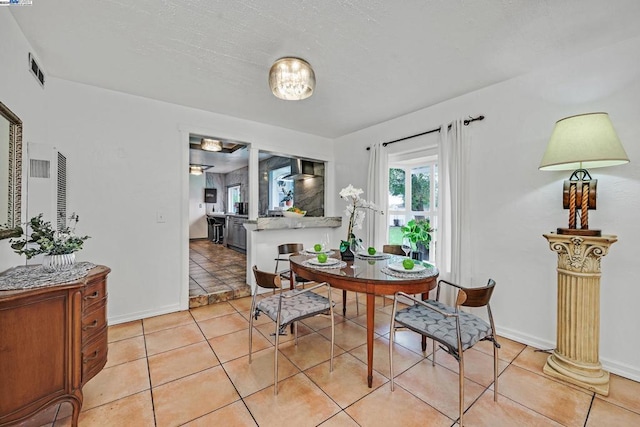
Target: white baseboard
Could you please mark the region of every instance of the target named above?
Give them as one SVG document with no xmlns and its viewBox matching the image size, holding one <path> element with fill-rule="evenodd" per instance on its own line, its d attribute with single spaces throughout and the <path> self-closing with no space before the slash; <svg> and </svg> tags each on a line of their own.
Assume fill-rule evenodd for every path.
<svg viewBox="0 0 640 427">
<path fill-rule="evenodd" d="M 182 311 L 179 304 L 173 304 L 152 310 L 149 310 L 131 313 L 121 316 L 114 316 L 108 318 L 108 325 L 111 326 L 118 324 L 142 319 L 156 316 L 175 312 Z"/>
<path fill-rule="evenodd" d="M 548 350 L 552 350 L 556 348 L 556 343 L 517 331 L 512 329 L 496 326 L 496 330 L 497 334 L 504 337 L 517 342 L 531 346 L 538 349 Z M 607 358 L 600 358 L 600 361 L 604 369 L 612 373 L 628 379 L 640 382 L 640 367 L 636 367 L 617 361 Z"/>
</svg>

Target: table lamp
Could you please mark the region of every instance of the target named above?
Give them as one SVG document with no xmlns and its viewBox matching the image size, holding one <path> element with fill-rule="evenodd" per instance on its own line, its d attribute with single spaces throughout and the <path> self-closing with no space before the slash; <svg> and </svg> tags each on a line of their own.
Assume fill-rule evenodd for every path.
<svg viewBox="0 0 640 427">
<path fill-rule="evenodd" d="M 601 230 L 590 230 L 588 224 L 588 209 L 596 209 L 596 200 L 597 180 L 591 178 L 587 168 L 608 167 L 628 163 L 629 159 L 615 131 L 607 113 L 598 112 L 578 115 L 567 117 L 557 121 L 549 142 L 539 167 L 540 170 L 574 170 L 569 180 L 564 182 L 563 191 L 563 209 L 569 209 L 569 221 L 568 228 L 558 228 L 556 233 L 589 236 L 601 236 Z M 580 228 L 577 228 L 577 213 L 580 217 Z"/>
</svg>

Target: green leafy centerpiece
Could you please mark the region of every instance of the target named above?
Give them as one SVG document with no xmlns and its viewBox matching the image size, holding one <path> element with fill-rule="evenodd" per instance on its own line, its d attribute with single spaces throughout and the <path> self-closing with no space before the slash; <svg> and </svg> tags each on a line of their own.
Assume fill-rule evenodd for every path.
<svg viewBox="0 0 640 427">
<path fill-rule="evenodd" d="M 43 266 L 45 270 L 54 271 L 68 268 L 75 263 L 75 252 L 81 250 L 85 241 L 91 237 L 87 236 L 79 236 L 75 234 L 75 228 L 80 217 L 74 212 L 69 218 L 69 224 L 59 230 L 54 230 L 50 222 L 43 220 L 43 214 L 41 213 L 29 221 L 27 229 L 32 231 L 28 236 L 24 230 L 20 227 L 21 237 L 17 239 L 10 239 L 11 248 L 17 253 L 26 256 L 28 260 L 40 254 L 45 254 L 43 261 Z"/>
<path fill-rule="evenodd" d="M 431 228 L 429 219 L 423 219 L 417 220 L 413 219 L 408 222 L 406 226 L 400 227 L 403 234 L 403 238 L 408 238 L 412 244 L 414 250 L 416 250 L 419 255 L 418 259 L 421 260 L 426 257 L 428 248 L 432 238 L 432 234 L 435 230 Z"/>
</svg>

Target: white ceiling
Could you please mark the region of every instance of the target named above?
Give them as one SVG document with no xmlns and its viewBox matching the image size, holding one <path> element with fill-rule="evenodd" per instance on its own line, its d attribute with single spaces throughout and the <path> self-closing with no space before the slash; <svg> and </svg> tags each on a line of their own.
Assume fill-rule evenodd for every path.
<svg viewBox="0 0 640 427">
<path fill-rule="evenodd" d="M 56 1 L 34 0 L 32 6 L 9 8 L 32 46 L 47 75 L 333 138 L 370 126 L 559 61 L 568 57 L 640 35 L 640 0 L 403 0 L 162 0 L 62 0 Z M 300 56 L 313 65 L 318 83 L 313 97 L 302 101 L 281 101 L 270 94 L 267 75 L 273 61 L 283 56 Z"/>
</svg>

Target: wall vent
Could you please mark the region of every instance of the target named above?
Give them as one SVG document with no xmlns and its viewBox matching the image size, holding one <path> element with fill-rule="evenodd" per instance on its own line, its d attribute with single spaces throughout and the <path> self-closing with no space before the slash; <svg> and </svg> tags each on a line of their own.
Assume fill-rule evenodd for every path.
<svg viewBox="0 0 640 427">
<path fill-rule="evenodd" d="M 60 230 L 66 227 L 67 213 L 67 197 L 66 193 L 67 189 L 67 180 L 66 157 L 58 151 L 57 185 L 57 229 Z"/>
<path fill-rule="evenodd" d="M 29 68 L 31 72 L 40 84 L 43 88 L 44 87 L 45 77 L 42 70 L 31 53 L 30 52 L 28 56 L 29 60 Z"/>
<path fill-rule="evenodd" d="M 30 171 L 29 176 L 32 178 L 50 178 L 50 161 L 46 160 L 30 159 Z"/>
</svg>

